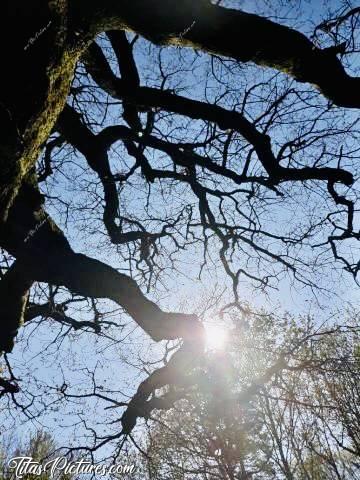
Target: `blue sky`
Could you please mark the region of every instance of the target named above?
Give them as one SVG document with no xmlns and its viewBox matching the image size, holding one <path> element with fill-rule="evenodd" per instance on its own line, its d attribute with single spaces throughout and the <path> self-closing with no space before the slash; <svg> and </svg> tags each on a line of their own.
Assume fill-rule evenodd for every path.
<svg viewBox="0 0 360 480">
<path fill-rule="evenodd" d="M 79 369 L 79 364 L 84 363 L 89 370 L 96 369 L 99 381 L 109 390 L 118 388 L 126 394 L 132 393 L 143 374 L 139 369 L 141 365 L 140 357 L 159 358 L 161 347 L 152 345 L 130 321 L 120 336 L 125 339 L 120 347 L 107 339 L 98 340 L 92 335 L 81 336 L 77 334 L 63 340 L 61 348 L 58 353 L 53 345 L 44 352 L 45 346 L 59 334 L 59 327 L 48 322 L 36 330 L 23 357 L 21 344 L 9 358 L 24 376 L 30 362 L 33 375 L 40 379 L 39 389 L 45 389 L 45 383 L 52 383 L 59 386 L 65 381 L 72 384 L 74 392 L 84 388 L 85 379 L 89 378 L 88 372 Z M 331 287 L 330 292 L 313 294 L 312 290 L 283 276 L 282 281 L 266 294 L 262 294 L 246 281 L 240 284 L 240 297 L 258 309 L 262 307 L 278 313 L 285 310 L 301 314 L 311 312 L 317 315 L 319 322 L 331 315 L 332 311 L 345 306 L 347 302 L 358 305 L 360 299 L 358 289 L 349 275 L 331 266 L 324 266 L 323 272 L 319 272 L 319 285 Z M 199 311 L 204 299 L 226 286 L 230 288 L 229 280 L 219 266 L 217 254 L 212 251 L 212 262 L 204 270 L 201 280 L 196 279 L 202 254 L 195 246 L 179 256 L 179 272 L 166 274 L 156 290 L 147 295 L 159 302 L 164 309 L 174 310 Z M 34 422 L 24 423 L 21 417 L 15 420 L 19 437 L 32 428 L 37 428 L 42 425 L 49 427 L 62 442 L 69 443 L 76 432 L 81 431 L 74 413 L 84 406 L 93 424 L 111 414 L 118 415 L 115 410 L 105 412 L 92 399 L 85 404 L 76 402 L 65 410 L 64 406 L 56 403 L 48 407 L 54 411 L 46 418 L 41 416 Z M 104 261 L 127 273 L 128 267 L 120 255 L 99 232 L 104 230 L 101 224 L 101 210 L 89 210 L 86 214 L 91 226 L 84 231 L 75 218 L 70 218 L 66 230 L 74 249 Z M 84 185 L 90 185 L 92 196 L 101 195 L 101 189 L 86 169 L 86 162 L 79 155 L 78 164 L 69 163 L 66 170 L 73 178 L 57 177 L 55 191 L 65 200 L 71 200 L 74 206 L 81 205 L 88 192 L 83 191 Z M 122 193 L 121 200 L 129 210 L 142 210 L 148 192 L 144 188 L 136 190 L 130 189 Z M 290 13 L 290 17 L 296 16 L 297 23 L 306 30 L 311 27 L 303 22 L 303 18 L 310 18 L 316 24 L 320 13 L 320 2 L 305 2 L 301 16 L 296 8 Z M 200 60 L 197 68 L 188 72 L 186 78 L 182 80 L 194 97 L 202 95 L 199 85 L 204 73 L 202 64 Z M 154 70 L 151 60 L 146 60 L 145 49 L 138 53 L 139 66 L 148 82 L 157 81 L 158 72 Z M 277 217 L 280 226 L 294 220 L 295 202 L 287 209 L 277 204 Z M 119 146 L 112 154 L 112 169 L 124 167 L 127 162 L 130 166 L 132 162 L 125 158 Z M 49 205 L 49 210 L 59 224 L 64 226 L 64 212 L 56 209 L 54 205 Z M 232 2 L 249 11 L 255 10 L 254 2 L 238 2 Z M 183 200 L 182 189 L 172 191 L 173 204 Z M 169 65 L 174 50 L 163 51 L 165 65 Z M 210 310 L 206 319 L 216 323 L 216 309 Z M 266 78 L 270 73 L 259 69 L 258 75 Z M 126 318 L 117 312 L 114 318 L 122 322 Z M 65 424 L 70 427 L 65 431 L 59 428 L 59 424 Z M 115 118 L 117 111 L 115 105 L 111 112 Z M 84 320 L 84 313 L 73 314 Z M 184 52 L 187 61 L 193 54 Z M 104 308 L 113 308 L 108 303 L 104 301 Z M 239 79 L 233 78 L 234 90 Z M 309 193 L 310 202 L 316 201 Z M 184 124 L 180 135 L 187 129 Z M 277 141 L 283 140 L 279 132 Z M 175 74 L 172 81 L 176 83 L 177 79 Z M 159 204 L 158 209 L 167 208 Z M 166 128 L 165 121 L 160 127 Z M 193 124 L 194 131 L 199 127 Z M 116 425 L 108 428 L 120 428 Z M 165 253 L 162 261 L 166 261 Z"/>
</svg>

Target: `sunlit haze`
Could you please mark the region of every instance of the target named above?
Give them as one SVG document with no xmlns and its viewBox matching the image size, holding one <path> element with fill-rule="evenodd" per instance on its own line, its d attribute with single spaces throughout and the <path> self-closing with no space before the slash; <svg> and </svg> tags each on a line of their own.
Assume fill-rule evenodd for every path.
<svg viewBox="0 0 360 480">
<path fill-rule="evenodd" d="M 225 348 L 227 341 L 228 337 L 227 332 L 224 328 L 218 325 L 211 325 L 205 325 L 206 339 L 206 348 L 209 350 L 221 350 Z"/>
</svg>

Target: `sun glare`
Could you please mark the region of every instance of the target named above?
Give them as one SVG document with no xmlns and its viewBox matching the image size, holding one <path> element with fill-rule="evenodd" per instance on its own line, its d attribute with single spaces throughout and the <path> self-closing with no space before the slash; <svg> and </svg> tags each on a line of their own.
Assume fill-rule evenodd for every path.
<svg viewBox="0 0 360 480">
<path fill-rule="evenodd" d="M 211 325 L 205 325 L 206 339 L 206 346 L 208 350 L 221 350 L 225 348 L 227 340 L 227 334 L 226 330 L 222 327 L 217 325 Z"/>
</svg>

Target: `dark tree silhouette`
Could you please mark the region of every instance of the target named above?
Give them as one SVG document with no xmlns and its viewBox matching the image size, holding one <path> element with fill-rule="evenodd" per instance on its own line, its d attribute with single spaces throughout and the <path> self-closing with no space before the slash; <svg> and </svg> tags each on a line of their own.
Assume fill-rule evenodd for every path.
<svg viewBox="0 0 360 480">
<path fill-rule="evenodd" d="M 170 408 L 182 392 L 156 397 L 153 393 L 166 385 L 189 382 L 190 371 L 203 345 L 203 325 L 196 315 L 164 311 L 143 293 L 144 282 L 152 290 L 162 269 L 157 259 L 160 249 L 173 245 L 167 256 L 175 273 L 173 255 L 201 242 L 206 263 L 210 243 L 215 241 L 224 270 L 232 280 L 235 303 L 240 305 L 238 290 L 240 279 L 246 278 L 262 291 L 285 272 L 303 284 L 315 289 L 317 281 L 310 271 L 317 257 L 305 258 L 299 250 L 303 245 L 329 253 L 356 278 L 360 263 L 351 254 L 347 255 L 339 245 L 360 239 L 354 223 L 356 191 L 352 189 L 356 174 L 357 151 L 352 142 L 357 134 L 357 118 L 341 117 L 342 107 L 360 107 L 360 79 L 347 73 L 346 57 L 356 51 L 355 38 L 359 10 L 341 8 L 315 29 L 312 40 L 299 31 L 263 17 L 203 0 L 103 0 L 99 1 L 79 0 L 5 0 L 1 7 L 2 72 L 0 98 L 0 246 L 4 252 L 0 288 L 0 352 L 11 352 L 19 326 L 41 316 L 54 319 L 75 329 L 88 328 L 100 332 L 102 322 L 80 321 L 66 314 L 66 302 L 55 298 L 62 287 L 75 296 L 91 299 L 94 319 L 99 320 L 95 299 L 107 298 L 125 310 L 154 341 L 182 339 L 184 343 L 168 363 L 145 378 L 122 416 L 123 433 L 130 433 L 139 417 L 147 417 L 153 409 Z M 80 153 L 86 161 L 86 173 L 101 184 L 102 192 L 96 203 L 103 207 L 102 220 L 108 238 L 125 260 L 134 263 L 143 284 L 107 264 L 73 249 L 65 233 L 65 224 L 58 226 L 46 207 L 57 195 L 52 179 L 67 172 L 66 156 Z M 180 62 L 183 46 L 192 49 L 207 64 L 202 66 L 203 85 L 182 93 L 162 68 L 161 53 L 157 56 L 158 82 L 147 76 L 133 51 L 137 44 L 175 47 L 165 54 Z M 272 204 L 285 202 L 300 191 L 305 203 L 307 190 L 318 192 L 322 207 L 290 236 L 263 226 L 261 215 L 270 215 Z M 184 193 L 182 205 L 166 213 L 168 197 L 158 217 L 149 198 L 145 201 L 148 217 L 127 214 L 121 191 L 131 185 L 138 173 L 150 192 L 151 188 L 169 188 Z M 262 88 L 261 80 L 251 86 L 240 85 L 241 69 L 251 62 L 259 67 L 270 67 L 267 80 L 273 91 L 253 96 L 253 91 Z M 32 288 L 42 282 L 54 289 L 45 303 L 37 303 L 28 297 Z M 131 159 L 131 166 L 115 173 L 112 152 L 118 148 L 123 158 Z M 15 394 L 18 387 L 14 378 L 1 379 L 2 394 Z M 321 32 L 330 34 L 333 44 L 320 48 Z M 290 126 L 293 134 L 272 135 L 272 129 Z M 208 83 L 218 80 L 216 94 L 209 94 Z M 241 252 L 245 264 L 236 265 L 235 252 Z M 63 155 L 59 164 L 53 161 L 61 150 Z M 224 78 L 217 79 L 218 68 Z"/>
</svg>

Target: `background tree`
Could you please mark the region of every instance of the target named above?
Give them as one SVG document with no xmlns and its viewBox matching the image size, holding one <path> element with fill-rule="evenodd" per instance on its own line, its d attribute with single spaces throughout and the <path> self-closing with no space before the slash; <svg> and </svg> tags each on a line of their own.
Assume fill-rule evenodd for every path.
<svg viewBox="0 0 360 480">
<path fill-rule="evenodd" d="M 2 439 L 0 450 L 1 459 L 0 468 L 1 480 L 9 480 L 15 477 L 13 468 L 14 464 L 10 459 L 21 456 L 31 457 L 33 461 L 40 462 L 50 461 L 50 460 L 55 458 L 54 453 L 56 449 L 56 443 L 53 437 L 48 433 L 39 429 L 33 436 L 31 436 L 27 442 L 16 442 L 14 438 L 9 435 Z M 24 474 L 22 478 L 26 480 L 33 480 L 37 478 L 39 480 L 47 480 L 51 477 L 49 472 L 45 472 L 41 475 L 29 474 Z M 74 476 L 70 474 L 64 474 L 60 473 L 58 476 L 59 480 L 71 480 Z"/>
<path fill-rule="evenodd" d="M 281 318 L 260 312 L 251 315 L 246 333 L 235 328 L 232 332 L 226 352 L 211 353 L 206 364 L 209 373 L 205 380 L 171 411 L 154 415 L 142 444 L 147 456 L 139 455 L 139 463 L 145 465 L 143 478 L 160 479 L 174 478 L 179 479 L 246 479 L 250 478 L 273 479 L 312 479 L 321 480 L 358 478 L 360 452 L 356 444 L 359 397 L 359 364 L 358 360 L 359 328 L 354 326 L 354 318 L 349 317 L 342 327 L 337 324 L 320 327 L 310 318 Z"/>
</svg>

